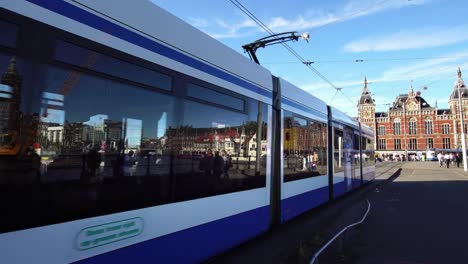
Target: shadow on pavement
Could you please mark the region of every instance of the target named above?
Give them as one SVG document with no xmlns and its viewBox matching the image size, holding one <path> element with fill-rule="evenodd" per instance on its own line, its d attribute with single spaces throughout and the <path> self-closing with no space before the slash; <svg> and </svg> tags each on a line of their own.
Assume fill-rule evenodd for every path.
<svg viewBox="0 0 468 264">
<path fill-rule="evenodd" d="M 372 205 L 369 215 L 362 225 L 347 232 L 327 249 L 319 259 L 319 263 L 361 263 L 365 264 L 376 263 L 413 263 L 468 263 L 468 177 L 462 179 L 447 172 L 446 176 L 441 169 L 439 177 L 429 181 L 424 180 L 421 175 L 415 175 L 413 171 L 408 170 L 409 176 L 397 180 L 398 176 L 394 176 L 391 183 L 381 187 L 377 187 L 368 197 Z M 365 211 L 363 200 L 356 205 L 342 218 L 348 221 L 344 226 L 352 222 L 352 219 L 360 219 Z M 307 263 L 289 259 L 282 263 Z"/>
</svg>

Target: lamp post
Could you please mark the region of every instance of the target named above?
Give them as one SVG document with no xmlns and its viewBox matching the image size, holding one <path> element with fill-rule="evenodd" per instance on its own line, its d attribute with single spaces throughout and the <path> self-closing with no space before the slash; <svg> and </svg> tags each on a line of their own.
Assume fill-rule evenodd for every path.
<svg viewBox="0 0 468 264">
<path fill-rule="evenodd" d="M 463 110 L 462 106 L 461 93 L 460 91 L 461 71 L 459 67 L 458 72 L 457 84 L 458 96 L 458 108 L 460 117 L 461 135 L 462 152 L 463 162 L 464 172 L 468 171 L 467 157 L 466 150 L 466 141 L 464 129 Z"/>
</svg>

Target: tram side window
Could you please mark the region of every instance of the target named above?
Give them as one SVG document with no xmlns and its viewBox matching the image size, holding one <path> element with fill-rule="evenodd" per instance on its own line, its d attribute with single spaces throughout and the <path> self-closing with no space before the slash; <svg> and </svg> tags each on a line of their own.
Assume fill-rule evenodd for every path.
<svg viewBox="0 0 468 264">
<path fill-rule="evenodd" d="M 360 136 L 354 133 L 353 136 L 353 145 L 352 154 L 351 152 L 353 162 L 352 163 L 353 168 L 355 169 L 359 168 L 360 164 L 359 162 L 360 158 L 360 153 L 359 149 L 360 141 Z"/>
<path fill-rule="evenodd" d="M 345 159 L 344 155 L 343 138 L 343 132 L 341 129 L 335 128 L 334 129 L 334 173 L 344 172 L 344 163 Z"/>
<path fill-rule="evenodd" d="M 16 39 L 18 28 L 16 25 L 3 21 L 0 20 L 0 33 L 1 31 L 0 38 L 0 45 L 11 48 L 14 48 L 16 45 Z"/>
<path fill-rule="evenodd" d="M 0 86 L 0 106 L 8 111 L 0 111 L 0 199 L 9 202 L 0 204 L 0 209 L 5 215 L 0 221 L 0 233 L 4 232 L 130 210 L 263 187 L 266 185 L 267 131 L 267 105 L 248 98 L 244 99 L 248 110 L 244 112 L 231 110 L 161 93 L 125 82 L 99 77 L 88 73 L 55 66 L 46 66 L 35 78 L 35 82 L 20 82 L 25 76 L 23 71 L 12 66 L 13 57 L 0 55 L 0 69 L 7 71 L 11 68 L 14 76 L 5 75 Z M 31 101 L 21 99 L 25 93 L 39 94 L 33 103 L 34 113 L 21 113 L 20 105 Z M 263 113 L 258 114 L 258 104 Z"/>
<path fill-rule="evenodd" d="M 117 77 L 122 78 L 147 85 L 161 89 L 168 90 L 172 90 L 172 79 L 170 76 L 118 59 L 81 47 L 62 41 L 56 41 L 55 58 L 60 61 L 111 75 Z"/>
<path fill-rule="evenodd" d="M 327 162 L 326 158 L 327 148 L 327 129 L 325 124 L 308 118 L 297 116 L 291 112 L 284 110 L 284 127 L 283 143 L 284 155 L 284 167 L 283 169 L 285 182 L 322 175 L 325 175 L 327 171 Z"/>
<path fill-rule="evenodd" d="M 363 153 L 364 157 L 367 159 L 366 166 L 374 166 L 375 164 L 375 157 L 374 146 L 374 142 L 372 138 L 363 137 L 362 140 L 365 144 L 362 149 Z"/>
</svg>

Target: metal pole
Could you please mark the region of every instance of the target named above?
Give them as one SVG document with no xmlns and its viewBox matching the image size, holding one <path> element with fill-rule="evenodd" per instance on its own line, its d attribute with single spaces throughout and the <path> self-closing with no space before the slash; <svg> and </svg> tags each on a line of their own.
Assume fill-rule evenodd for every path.
<svg viewBox="0 0 468 264">
<path fill-rule="evenodd" d="M 462 104 L 460 88 L 460 69 L 459 71 L 457 84 L 458 96 L 458 105 L 460 118 L 461 134 L 462 152 L 464 172 L 468 171 L 467 157 L 466 150 L 466 142 L 464 128 L 464 124 L 462 108 Z"/>
<path fill-rule="evenodd" d="M 404 103 L 403 106 L 404 115 L 403 122 L 403 131 L 404 139 L 405 155 L 405 160 L 407 163 L 408 159 L 408 147 L 406 135 L 406 131 L 405 126 L 407 122 L 406 112 L 406 108 Z"/>
</svg>

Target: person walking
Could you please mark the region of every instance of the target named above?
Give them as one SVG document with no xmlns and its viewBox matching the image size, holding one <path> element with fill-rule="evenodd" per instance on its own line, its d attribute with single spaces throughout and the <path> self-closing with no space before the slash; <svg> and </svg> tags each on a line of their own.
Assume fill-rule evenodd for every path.
<svg viewBox="0 0 468 264">
<path fill-rule="evenodd" d="M 450 164 L 451 159 L 450 161 L 450 156 L 447 152 L 444 156 L 444 159 L 446 163 L 447 168 L 449 168 Z"/>
<path fill-rule="evenodd" d="M 438 153 L 437 156 L 438 161 L 439 163 L 439 167 L 442 167 L 443 163 L 444 155 L 442 153 Z"/>
<path fill-rule="evenodd" d="M 457 153 L 455 156 L 455 161 L 458 168 L 460 167 L 461 159 L 460 154 Z"/>
</svg>

